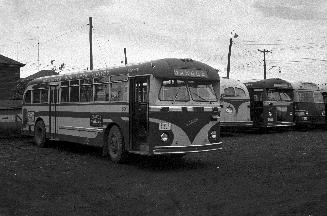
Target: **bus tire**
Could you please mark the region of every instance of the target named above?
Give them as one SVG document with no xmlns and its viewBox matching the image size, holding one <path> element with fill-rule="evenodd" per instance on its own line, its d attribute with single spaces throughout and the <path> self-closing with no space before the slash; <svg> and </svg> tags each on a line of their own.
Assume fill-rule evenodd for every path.
<svg viewBox="0 0 327 216">
<path fill-rule="evenodd" d="M 34 141 L 35 145 L 41 148 L 45 147 L 46 143 L 46 130 L 45 125 L 43 121 L 44 120 L 39 120 L 35 123 L 34 132 Z"/>
<path fill-rule="evenodd" d="M 104 148 L 106 149 L 111 160 L 116 163 L 122 163 L 126 161 L 127 155 L 125 148 L 124 140 L 121 132 L 117 125 L 113 125 L 110 129 L 110 130 L 105 140 L 105 144 Z"/>
</svg>

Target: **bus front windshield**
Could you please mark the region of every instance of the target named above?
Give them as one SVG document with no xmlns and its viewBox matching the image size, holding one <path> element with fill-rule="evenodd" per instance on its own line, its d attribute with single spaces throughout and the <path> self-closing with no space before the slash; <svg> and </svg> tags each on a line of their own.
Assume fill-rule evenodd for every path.
<svg viewBox="0 0 327 216">
<path fill-rule="evenodd" d="M 206 82 L 194 81 L 172 80 L 163 80 L 162 83 L 159 95 L 159 99 L 162 101 L 183 101 L 185 102 L 190 100 L 191 97 L 193 101 L 205 102 L 208 102 L 217 101 L 217 98 L 214 92 L 213 88 L 212 83 Z"/>
<path fill-rule="evenodd" d="M 291 95 L 289 91 L 282 90 L 278 89 L 269 89 L 267 93 L 267 100 L 270 101 L 291 101 L 292 99 L 291 100 Z"/>
</svg>

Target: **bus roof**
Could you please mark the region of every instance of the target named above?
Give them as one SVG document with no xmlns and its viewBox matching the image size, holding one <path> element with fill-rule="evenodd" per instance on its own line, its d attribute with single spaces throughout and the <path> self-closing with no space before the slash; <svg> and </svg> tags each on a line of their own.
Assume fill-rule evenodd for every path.
<svg viewBox="0 0 327 216">
<path fill-rule="evenodd" d="M 124 75 L 129 76 L 148 75 L 153 74 L 154 77 L 166 79 L 174 79 L 179 78 L 188 79 L 211 80 L 219 80 L 218 70 L 204 63 L 190 59 L 165 58 L 165 59 L 155 60 L 143 63 L 129 65 L 118 67 L 107 68 L 89 71 L 81 71 L 58 75 L 38 78 L 30 82 L 29 85 L 40 83 L 49 82 L 54 82 L 77 79 L 81 79 L 97 77 L 115 75 Z"/>
<path fill-rule="evenodd" d="M 293 88 L 293 89 L 298 90 L 310 90 L 315 91 L 319 90 L 319 88 L 317 84 L 311 82 L 307 82 L 299 81 L 297 82 L 292 82 L 291 84 Z"/>
<path fill-rule="evenodd" d="M 251 82 L 248 82 L 244 83 L 247 87 L 247 88 L 251 89 L 258 88 L 267 88 L 284 89 L 292 89 L 292 87 L 291 83 L 285 80 L 278 78 L 272 78 L 268 79 Z"/>
<path fill-rule="evenodd" d="M 238 87 L 244 89 L 246 89 L 246 87 L 243 82 L 239 81 L 239 80 L 223 77 L 221 77 L 220 81 L 221 85 L 223 85 L 227 87 Z"/>
<path fill-rule="evenodd" d="M 224 77 L 221 77 L 220 82 L 220 88 L 222 92 L 223 90 L 224 89 L 230 87 L 236 87 L 244 90 L 247 96 L 248 94 L 248 90 L 244 83 L 238 80 Z"/>
</svg>

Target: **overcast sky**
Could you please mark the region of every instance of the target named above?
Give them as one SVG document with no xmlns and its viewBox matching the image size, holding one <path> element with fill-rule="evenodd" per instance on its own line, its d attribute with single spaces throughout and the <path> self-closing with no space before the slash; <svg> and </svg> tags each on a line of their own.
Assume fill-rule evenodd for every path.
<svg viewBox="0 0 327 216">
<path fill-rule="evenodd" d="M 319 83 L 327 83 L 327 0 L 177 0 L 139 0 L 95 0 L 89 1 L 75 0 L 59 1 L 31 0 L 27 1 L 19 0 L 0 0 L 0 54 L 7 56 L 26 64 L 21 70 L 21 78 L 36 72 L 38 68 L 37 57 L 37 42 L 40 41 L 40 69 L 51 69 L 51 60 L 55 60 L 54 65 L 66 64 L 66 71 L 86 69 L 89 65 L 89 45 L 88 36 L 89 28 L 88 23 L 89 17 L 93 17 L 93 40 L 94 68 L 102 68 L 117 65 L 124 59 L 123 48 L 127 48 L 128 63 L 134 63 L 168 57 L 189 58 L 201 61 L 215 67 L 222 69 L 222 76 L 226 75 L 226 69 L 229 40 L 232 30 L 239 35 L 234 41 L 232 48 L 231 67 L 231 78 L 243 80 L 263 78 L 263 55 L 257 49 L 267 49 L 273 52 L 266 55 L 267 63 L 267 77 L 278 77 L 292 81 L 304 80 Z"/>
</svg>

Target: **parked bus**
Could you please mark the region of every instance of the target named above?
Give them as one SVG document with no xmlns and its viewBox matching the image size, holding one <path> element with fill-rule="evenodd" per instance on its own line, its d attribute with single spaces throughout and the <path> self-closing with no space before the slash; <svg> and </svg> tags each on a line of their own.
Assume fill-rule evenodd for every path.
<svg viewBox="0 0 327 216">
<path fill-rule="evenodd" d="M 250 116 L 250 100 L 249 93 L 245 85 L 240 81 L 224 77 L 220 79 L 221 104 L 222 107 L 221 112 L 221 127 L 229 129 L 236 128 L 243 128 L 252 127 L 253 123 Z"/>
<path fill-rule="evenodd" d="M 327 88 L 326 83 L 325 85 L 321 85 L 320 88 L 321 93 L 322 93 L 325 106 L 325 119 L 327 125 L 327 117 L 326 113 L 327 109 Z"/>
<path fill-rule="evenodd" d="M 296 125 L 299 126 L 320 125 L 326 123 L 325 118 L 325 106 L 322 94 L 317 84 L 309 82 L 295 82 L 291 83 L 294 90 L 294 120 Z"/>
<path fill-rule="evenodd" d="M 251 118 L 253 121 L 254 127 L 259 128 L 277 127 L 284 126 L 294 126 L 293 115 L 293 91 L 292 87 L 290 83 L 284 80 L 277 78 L 272 78 L 263 80 L 251 82 L 246 82 L 245 84 L 249 90 L 251 107 L 250 110 L 251 114 Z"/>
<path fill-rule="evenodd" d="M 23 132 L 33 136 L 36 145 L 43 147 L 48 139 L 74 142 L 103 147 L 103 155 L 107 155 L 115 162 L 123 162 L 128 153 L 148 155 L 173 154 L 179 156 L 192 152 L 205 152 L 221 149 L 220 132 L 219 76 L 217 70 L 203 63 L 189 59 L 163 59 L 144 63 L 114 68 L 65 74 L 35 79 L 29 83 L 24 95 L 23 114 Z"/>
</svg>

